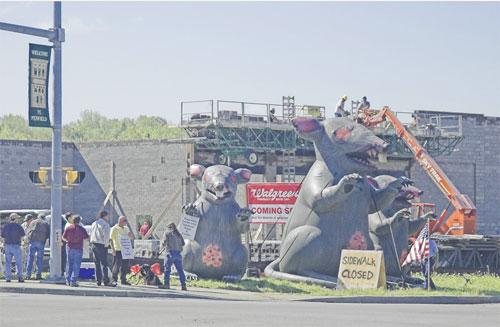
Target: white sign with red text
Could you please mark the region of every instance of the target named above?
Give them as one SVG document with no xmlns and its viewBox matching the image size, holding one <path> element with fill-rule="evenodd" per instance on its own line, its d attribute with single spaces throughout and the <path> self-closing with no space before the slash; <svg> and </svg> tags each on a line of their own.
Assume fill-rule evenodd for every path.
<svg viewBox="0 0 500 327">
<path fill-rule="evenodd" d="M 246 185 L 247 197 L 247 202 L 248 208 L 253 212 L 249 223 L 268 224 L 285 224 L 298 197 L 300 189 L 300 183 L 250 183 Z"/>
</svg>

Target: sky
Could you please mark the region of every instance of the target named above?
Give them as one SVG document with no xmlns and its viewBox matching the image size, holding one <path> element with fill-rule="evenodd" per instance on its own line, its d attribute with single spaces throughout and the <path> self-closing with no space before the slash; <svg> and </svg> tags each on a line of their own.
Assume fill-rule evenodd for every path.
<svg viewBox="0 0 500 327">
<path fill-rule="evenodd" d="M 255 2 L 63 2 L 62 11 L 66 40 L 63 46 L 63 123 L 77 120 L 81 111 L 88 109 L 116 118 L 154 115 L 162 117 L 173 123 L 180 123 L 180 101 L 208 99 L 280 103 L 284 95 L 294 95 L 296 103 L 327 106 L 327 115 L 332 117 L 337 100 L 344 94 L 354 101 L 366 95 L 374 108 L 389 105 L 394 111 L 435 110 L 477 113 L 500 117 L 500 2 L 471 3 L 389 2 Z M 50 44 L 46 40 L 0 30 L 0 115 L 10 113 L 28 116 L 28 43 Z M 0 21 L 49 29 L 52 24 L 52 2 L 0 2 Z"/>
</svg>

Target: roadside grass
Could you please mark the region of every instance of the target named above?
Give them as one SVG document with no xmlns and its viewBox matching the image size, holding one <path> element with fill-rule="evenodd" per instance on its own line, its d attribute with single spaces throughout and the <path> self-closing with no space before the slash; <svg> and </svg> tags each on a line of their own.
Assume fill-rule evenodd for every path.
<svg viewBox="0 0 500 327">
<path fill-rule="evenodd" d="M 312 285 L 304 283 L 273 279 L 265 277 L 257 278 L 245 278 L 238 282 L 226 282 L 208 279 L 188 280 L 188 287 L 195 287 L 213 289 L 219 289 L 265 293 L 273 293 L 294 294 L 316 296 L 500 296 L 500 276 L 484 274 L 433 274 L 433 280 L 438 289 L 435 291 L 430 291 L 420 288 L 374 289 L 337 289 L 339 290 L 325 288 L 317 285 Z M 171 285 L 177 287 L 179 286 L 179 279 L 172 275 Z M 44 279 L 48 277 L 48 273 L 44 272 L 42 276 Z M 132 282 L 136 282 L 135 277 L 129 275 Z M 421 274 L 416 274 L 413 276 L 422 278 Z M 3 279 L 3 270 L 0 274 L 0 279 Z M 160 276 L 161 281 L 163 276 Z"/>
<path fill-rule="evenodd" d="M 489 295 L 500 296 L 500 277 L 493 275 L 463 274 L 464 275 L 452 274 L 434 274 L 433 279 L 438 289 L 435 291 L 430 291 L 420 288 L 374 289 L 365 290 L 357 289 L 341 289 L 337 290 L 329 289 L 316 285 L 312 285 L 290 281 L 271 279 L 266 277 L 260 278 L 245 278 L 238 282 L 231 283 L 215 280 L 201 279 L 188 281 L 188 285 L 193 287 L 247 291 L 265 293 L 290 293 L 317 296 L 482 296 Z M 172 285 L 177 286 L 179 285 L 178 279 L 172 279 Z"/>
</svg>

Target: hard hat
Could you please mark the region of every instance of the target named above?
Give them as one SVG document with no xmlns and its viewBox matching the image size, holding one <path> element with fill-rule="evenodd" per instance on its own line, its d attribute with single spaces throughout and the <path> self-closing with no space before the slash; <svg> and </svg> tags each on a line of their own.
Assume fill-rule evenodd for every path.
<svg viewBox="0 0 500 327">
<path fill-rule="evenodd" d="M 342 100 L 347 100 L 347 96 L 345 95 L 343 95 L 342 98 Z"/>
</svg>

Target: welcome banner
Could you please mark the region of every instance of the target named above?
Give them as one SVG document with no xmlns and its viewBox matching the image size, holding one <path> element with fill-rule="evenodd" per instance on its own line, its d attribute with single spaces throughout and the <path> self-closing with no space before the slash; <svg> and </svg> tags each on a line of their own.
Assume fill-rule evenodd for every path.
<svg viewBox="0 0 500 327">
<path fill-rule="evenodd" d="M 50 66 L 51 47 L 49 46 L 34 44 L 29 44 L 29 126 L 35 127 L 51 127 L 48 106 L 48 86 Z"/>
</svg>

